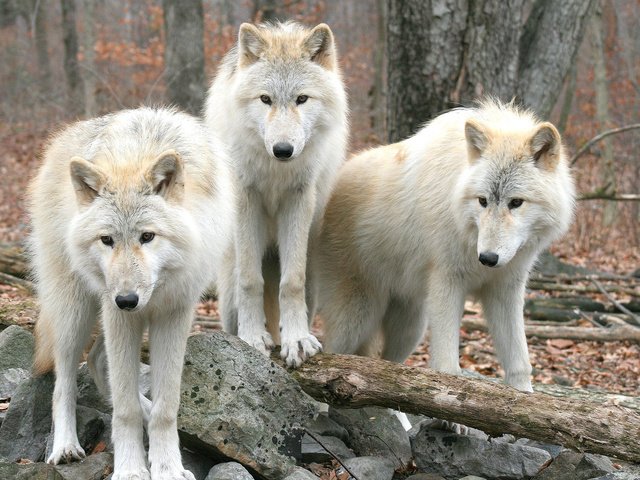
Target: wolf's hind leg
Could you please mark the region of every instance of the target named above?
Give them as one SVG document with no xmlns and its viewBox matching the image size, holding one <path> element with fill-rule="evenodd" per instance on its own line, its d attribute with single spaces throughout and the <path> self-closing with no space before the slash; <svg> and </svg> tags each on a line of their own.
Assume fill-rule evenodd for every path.
<svg viewBox="0 0 640 480">
<path fill-rule="evenodd" d="M 350 287 L 340 288 L 334 284 L 330 286 L 325 284 L 330 290 L 323 293 L 321 314 L 325 320 L 325 335 L 324 339 L 326 351 L 332 353 L 354 354 L 364 350 L 368 351 L 370 346 L 377 341 L 378 335 L 386 301 L 373 293 L 365 290 L 365 283 L 353 283 Z"/>
<path fill-rule="evenodd" d="M 106 351 L 104 343 L 104 334 L 100 333 L 96 339 L 89 353 L 87 360 L 87 365 L 94 381 L 102 396 L 111 403 L 111 397 L 108 380 L 108 365 Z M 142 409 L 143 419 L 145 428 L 148 424 L 151 408 L 151 401 L 139 391 L 139 397 Z"/>
<path fill-rule="evenodd" d="M 404 362 L 424 338 L 427 323 L 421 303 L 394 299 L 390 302 L 383 318 L 383 330 L 384 344 L 382 354 L 383 359 L 399 363 Z"/>
<path fill-rule="evenodd" d="M 86 454 L 78 442 L 76 427 L 77 371 L 81 353 L 89 338 L 97 313 L 93 300 L 87 296 L 73 280 L 68 281 L 64 287 L 61 279 L 54 292 L 47 292 L 45 287 L 41 295 L 41 318 L 54 324 L 50 332 L 54 337 L 53 346 L 56 378 L 53 396 L 53 417 L 54 439 L 52 449 L 46 461 L 51 464 L 57 464 L 61 462 L 84 458 Z"/>
</svg>

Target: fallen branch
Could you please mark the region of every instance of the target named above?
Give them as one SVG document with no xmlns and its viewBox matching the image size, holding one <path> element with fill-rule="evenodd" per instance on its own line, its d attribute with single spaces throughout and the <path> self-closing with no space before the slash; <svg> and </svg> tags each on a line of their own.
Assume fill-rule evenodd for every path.
<svg viewBox="0 0 640 480">
<path fill-rule="evenodd" d="M 564 339 L 580 341 L 628 341 L 640 344 L 640 329 L 626 324 L 624 325 L 617 325 L 606 328 L 596 328 L 557 326 L 525 325 L 525 333 L 528 338 L 535 337 L 543 339 Z M 464 319 L 461 325 L 462 328 L 468 331 L 488 331 L 486 324 L 480 320 L 472 319 Z"/>
<path fill-rule="evenodd" d="M 591 146 L 605 138 L 612 135 L 636 129 L 640 129 L 640 123 L 636 124 L 633 124 L 605 131 L 597 135 L 590 140 L 581 147 L 571 159 L 569 163 L 572 167 L 575 164 L 579 157 L 588 151 Z"/>
<path fill-rule="evenodd" d="M 594 279 L 590 280 L 602 294 L 621 312 L 627 314 L 632 320 L 635 325 L 640 326 L 640 318 L 628 309 L 625 307 L 612 296 L 606 290 L 601 283 Z"/>
<path fill-rule="evenodd" d="M 570 285 L 555 283 L 543 282 L 532 280 L 528 282 L 527 288 L 532 290 L 549 291 L 566 291 L 580 293 L 602 293 L 596 287 L 581 285 Z M 607 285 L 606 290 L 610 292 L 620 293 L 640 298 L 640 290 L 634 290 L 634 289 L 616 285 Z"/>
<path fill-rule="evenodd" d="M 624 201 L 640 201 L 640 194 L 624 194 L 608 193 L 597 191 L 594 192 L 584 193 L 577 198 L 581 201 L 596 200 Z"/>
<path fill-rule="evenodd" d="M 28 270 L 28 264 L 24 254 L 24 250 L 19 244 L 11 243 L 2 243 L 0 246 L 0 271 L 15 277 L 26 278 Z"/>
<path fill-rule="evenodd" d="M 3 284 L 21 288 L 33 294 L 35 290 L 32 282 L 6 273 L 0 272 L 0 284 Z"/>
<path fill-rule="evenodd" d="M 582 401 L 558 398 L 540 393 L 527 394 L 502 384 L 439 373 L 426 369 L 406 366 L 372 358 L 341 355 L 318 354 L 291 373 L 305 391 L 314 398 L 338 407 L 382 406 L 406 412 L 431 416 L 474 427 L 496 436 L 506 433 L 563 446 L 577 450 L 601 454 L 640 463 L 640 414 L 630 409 L 614 405 L 604 405 Z"/>
</svg>

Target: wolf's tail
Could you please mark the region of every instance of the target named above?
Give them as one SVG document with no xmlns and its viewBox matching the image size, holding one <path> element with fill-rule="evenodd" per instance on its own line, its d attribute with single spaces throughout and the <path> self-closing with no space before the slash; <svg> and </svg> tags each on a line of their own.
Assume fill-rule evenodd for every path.
<svg viewBox="0 0 640 480">
<path fill-rule="evenodd" d="M 47 373 L 53 370 L 54 366 L 54 358 L 53 354 L 54 346 L 54 334 L 52 322 L 49 316 L 41 312 L 35 326 L 35 353 L 33 365 L 33 371 L 34 375 L 39 375 Z"/>
</svg>

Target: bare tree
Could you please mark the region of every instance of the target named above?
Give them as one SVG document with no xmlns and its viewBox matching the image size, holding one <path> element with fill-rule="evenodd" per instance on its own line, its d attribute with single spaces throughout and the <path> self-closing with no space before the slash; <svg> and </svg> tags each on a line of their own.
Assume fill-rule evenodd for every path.
<svg viewBox="0 0 640 480">
<path fill-rule="evenodd" d="M 32 0 L 32 26 L 35 42 L 39 73 L 39 79 L 41 90 L 45 95 L 51 93 L 51 70 L 49 57 L 47 33 L 47 10 L 44 4 L 44 0 Z"/>
<path fill-rule="evenodd" d="M 556 101 L 567 73 L 572 65 L 595 0 L 567 0 L 559 3 L 549 0 L 536 0 L 527 19 L 523 21 L 527 5 L 524 0 L 487 0 L 480 2 L 465 0 L 388 0 L 387 50 L 388 54 L 388 132 L 390 141 L 396 141 L 415 132 L 420 125 L 444 110 L 460 104 L 467 104 L 480 95 L 491 95 L 507 101 L 515 97 L 521 102 L 537 111 L 542 117 L 548 117 Z"/>
<path fill-rule="evenodd" d="M 80 74 L 78 60 L 78 37 L 76 27 L 76 8 L 74 0 L 61 0 L 63 37 L 64 47 L 64 69 L 67 82 L 67 88 L 69 104 L 69 109 L 76 114 L 83 111 L 83 87 L 82 78 Z"/>
<path fill-rule="evenodd" d="M 206 91 L 204 65 L 204 29 L 203 6 L 202 0 L 163 0 L 166 41 L 165 55 L 167 96 L 170 102 L 194 114 L 199 114 L 202 109 Z"/>
<path fill-rule="evenodd" d="M 84 56 L 83 63 L 83 73 L 85 114 L 88 118 L 94 116 L 98 111 L 96 95 L 96 83 L 95 48 L 96 37 L 95 30 L 95 16 L 96 0 L 82 0 L 83 10 L 83 28 L 82 43 Z"/>
</svg>

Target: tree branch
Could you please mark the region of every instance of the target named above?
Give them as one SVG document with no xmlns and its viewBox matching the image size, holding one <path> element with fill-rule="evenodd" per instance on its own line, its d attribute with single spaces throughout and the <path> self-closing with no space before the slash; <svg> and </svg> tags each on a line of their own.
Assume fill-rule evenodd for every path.
<svg viewBox="0 0 640 480">
<path fill-rule="evenodd" d="M 597 135 L 590 140 L 582 146 L 570 160 L 570 166 L 574 165 L 580 156 L 587 152 L 591 146 L 605 138 L 612 135 L 636 129 L 640 129 L 640 123 L 633 124 L 608 130 L 601 133 Z"/>
</svg>

